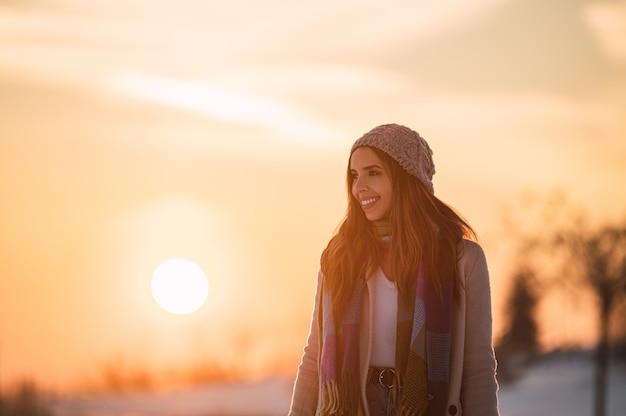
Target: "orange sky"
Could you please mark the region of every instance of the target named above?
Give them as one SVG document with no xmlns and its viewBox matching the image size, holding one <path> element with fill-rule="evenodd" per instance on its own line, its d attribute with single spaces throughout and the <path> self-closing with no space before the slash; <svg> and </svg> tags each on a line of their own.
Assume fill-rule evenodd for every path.
<svg viewBox="0 0 626 416">
<path fill-rule="evenodd" d="M 259 377 L 279 365 L 295 370 L 306 335 L 319 256 L 345 208 L 344 171 L 350 144 L 370 127 L 387 122 L 403 123 L 419 131 L 433 147 L 437 173 L 434 178 L 436 194 L 460 210 L 479 231 L 492 269 L 496 331 L 507 284 L 507 258 L 501 244 L 508 236 L 499 219 L 504 206 L 514 206 L 523 192 L 547 193 L 558 188 L 599 221 L 622 218 L 626 205 L 626 195 L 620 191 L 626 178 L 626 2 L 584 1 L 490 0 L 427 2 L 339 2 L 237 1 L 217 6 L 201 0 L 50 1 L 0 3 L 0 364 L 0 384 L 28 375 L 50 385 L 68 385 L 98 374 L 105 363 L 121 358 L 143 368 L 186 368 L 195 363 L 231 365 Z M 196 314 L 180 317 L 161 312 L 149 295 L 150 275 L 159 262 L 181 255 L 200 263 L 210 279 L 210 301 Z M 548 347 L 581 339 L 574 329 L 590 315 L 570 319 L 564 311 L 556 320 L 576 319 L 576 325 L 544 326 L 544 341 Z"/>
</svg>

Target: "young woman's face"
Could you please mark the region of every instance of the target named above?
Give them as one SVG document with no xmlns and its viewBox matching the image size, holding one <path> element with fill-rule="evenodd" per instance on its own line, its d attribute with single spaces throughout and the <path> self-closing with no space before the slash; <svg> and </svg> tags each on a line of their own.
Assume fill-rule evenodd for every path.
<svg viewBox="0 0 626 416">
<path fill-rule="evenodd" d="M 392 182 L 389 173 L 376 153 L 370 147 L 359 147 L 352 154 L 350 160 L 350 170 L 352 177 L 352 186 L 351 191 L 353 196 L 360 205 L 366 217 L 370 221 L 377 221 L 388 217 L 392 204 Z"/>
</svg>

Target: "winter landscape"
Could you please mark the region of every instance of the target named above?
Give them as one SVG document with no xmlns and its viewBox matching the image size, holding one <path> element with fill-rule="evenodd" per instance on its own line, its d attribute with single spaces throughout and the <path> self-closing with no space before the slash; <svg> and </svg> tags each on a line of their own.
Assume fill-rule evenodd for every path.
<svg viewBox="0 0 626 416">
<path fill-rule="evenodd" d="M 285 415 L 288 411 L 292 381 L 284 378 L 245 383 L 213 384 L 186 389 L 146 394 L 131 394 L 78 398 L 58 399 L 51 404 L 56 416 L 264 416 Z M 543 358 L 534 365 L 517 382 L 500 386 L 500 411 L 503 416 L 535 416 L 539 415 L 564 416 L 592 416 L 593 390 L 593 370 L 591 353 L 564 353 Z M 610 366 L 606 416 L 622 416 L 626 407 L 626 364 L 618 362 Z"/>
<path fill-rule="evenodd" d="M 494 345 L 499 360 L 501 416 L 626 416 L 626 104 L 626 0 L 289 1 L 123 0 L 0 0 L 0 416 L 274 416 L 288 413 L 295 369 L 308 331 L 320 257 L 347 208 L 346 170 L 354 141 L 377 124 L 398 123 L 416 130 L 430 145 L 435 163 L 434 194 L 469 220 L 489 261 Z M 612 357 L 607 368 L 606 412 L 594 412 L 594 354 L 573 348 L 621 349 L 621 362 Z M 520 363 L 532 358 L 532 365 L 518 372 Z"/>
</svg>

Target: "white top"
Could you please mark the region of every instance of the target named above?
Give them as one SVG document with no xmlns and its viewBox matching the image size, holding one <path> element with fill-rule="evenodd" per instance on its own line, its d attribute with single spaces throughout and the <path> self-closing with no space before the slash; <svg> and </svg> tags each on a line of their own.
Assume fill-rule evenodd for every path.
<svg viewBox="0 0 626 416">
<path fill-rule="evenodd" d="M 396 284 L 390 281 L 379 267 L 372 278 L 373 296 L 372 315 L 373 313 L 372 328 L 372 347 L 370 365 L 377 367 L 395 367 L 395 357 L 398 293 Z"/>
</svg>

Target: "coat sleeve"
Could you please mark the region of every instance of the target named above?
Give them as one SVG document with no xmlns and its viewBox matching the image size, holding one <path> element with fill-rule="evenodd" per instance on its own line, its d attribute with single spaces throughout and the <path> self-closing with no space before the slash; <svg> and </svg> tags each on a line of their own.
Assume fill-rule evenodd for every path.
<svg viewBox="0 0 626 416">
<path fill-rule="evenodd" d="M 489 275 L 485 255 L 481 247 L 473 242 L 466 242 L 464 254 L 466 261 L 460 273 L 464 273 L 466 300 L 465 340 L 461 392 L 461 405 L 464 416 L 499 416 L 497 395 L 498 387 L 496 376 L 496 363 L 492 341 L 492 325 L 491 302 Z"/>
<path fill-rule="evenodd" d="M 297 373 L 289 412 L 289 416 L 311 416 L 315 415 L 317 409 L 319 385 L 318 366 L 319 336 L 318 322 L 319 302 L 322 274 L 318 272 L 317 286 L 311 323 L 308 337 Z"/>
</svg>

